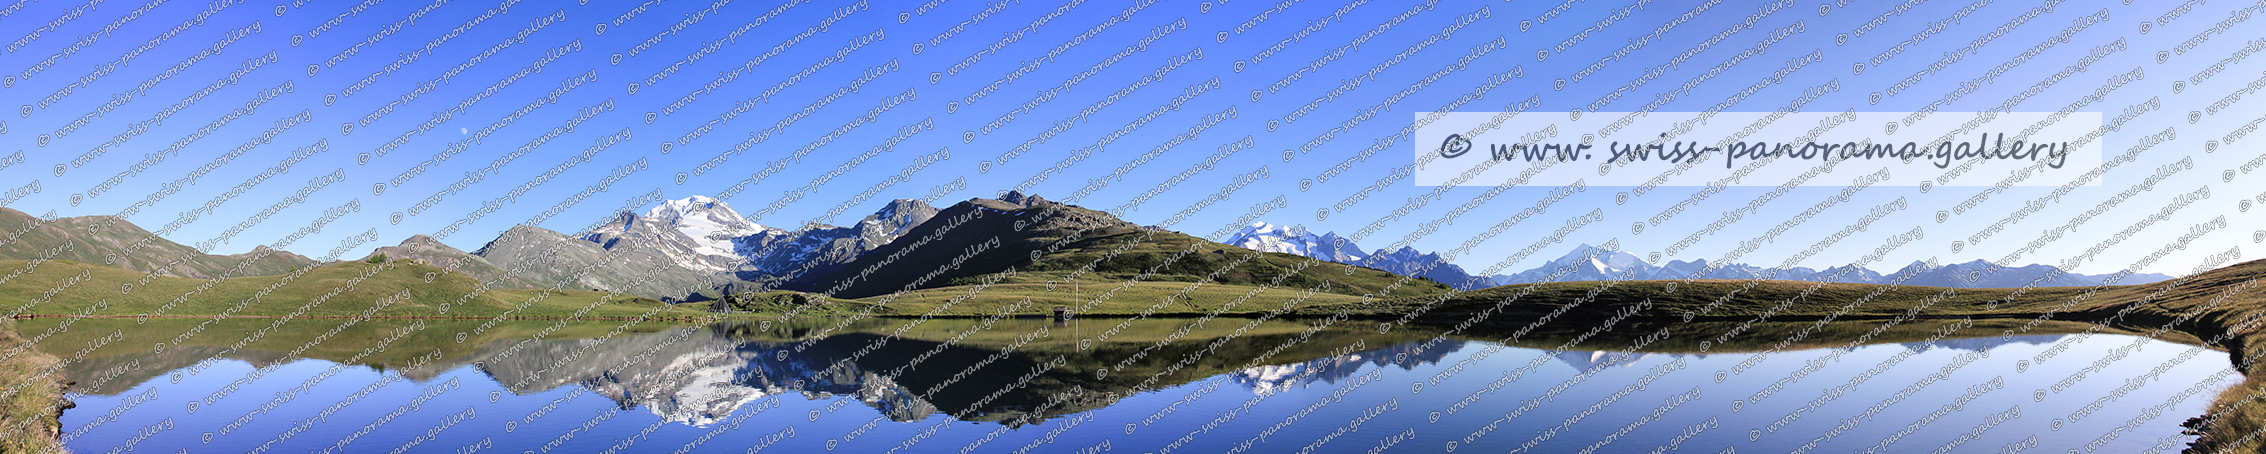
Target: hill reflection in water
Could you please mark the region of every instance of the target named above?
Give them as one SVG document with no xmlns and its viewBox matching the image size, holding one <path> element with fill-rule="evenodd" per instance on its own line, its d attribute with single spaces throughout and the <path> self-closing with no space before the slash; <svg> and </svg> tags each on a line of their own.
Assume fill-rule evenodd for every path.
<svg viewBox="0 0 2266 454">
<path fill-rule="evenodd" d="M 291 449 L 351 445 L 381 451 L 428 432 L 435 451 L 485 443 L 510 450 L 665 452 L 709 442 L 732 451 L 764 446 L 918 452 L 1002 451 L 1077 438 L 1080 448 L 1105 439 L 1116 449 L 1220 451 L 1248 445 L 1290 451 L 1319 440 L 1316 452 L 1362 452 L 1395 435 L 1430 450 L 1453 442 L 1498 452 L 1516 448 L 1578 450 L 1602 440 L 1642 451 L 1674 440 L 1706 446 L 1753 443 L 1788 448 L 1870 404 L 1936 369 L 1962 352 L 2005 350 L 1923 391 L 1834 442 L 1861 449 L 1983 380 L 2003 379 L 2007 389 L 1942 418 L 1944 427 L 1963 429 L 2016 402 L 2038 415 L 1994 432 L 1992 449 L 2039 432 L 2055 417 L 2098 434 L 2125 422 L 2064 417 L 2127 380 L 2120 370 L 2144 371 L 2188 346 L 2116 335 L 2096 336 L 2022 375 L 2009 365 L 2066 340 L 2084 325 L 2050 325 L 2043 335 L 1926 340 L 1942 323 L 1916 321 L 1852 344 L 1851 333 L 1872 331 L 1879 321 L 1762 324 L 1703 348 L 1697 341 L 1724 328 L 1703 323 L 1629 326 L 1583 339 L 1564 329 L 1540 329 L 1514 339 L 1509 333 L 1469 332 L 1452 336 L 1406 327 L 1383 331 L 1366 322 L 1094 318 L 1066 322 L 1038 319 L 867 320 L 849 323 L 829 319 L 627 329 L 600 323 L 513 323 L 478 332 L 474 323 L 378 321 L 316 321 L 230 349 L 265 320 L 224 321 L 183 345 L 159 351 L 144 346 L 171 339 L 178 321 L 81 320 L 40 344 L 57 350 L 105 335 L 125 336 L 66 368 L 81 406 L 63 416 L 75 450 L 106 451 L 170 417 L 181 428 L 150 432 L 141 443 L 248 450 L 265 443 Z M 1798 410 L 1821 389 L 1849 384 L 1856 373 L 1898 351 L 1913 359 L 1876 378 L 1848 401 L 1750 443 L 1746 433 Z M 2028 393 L 2135 341 L 2148 345 L 2126 368 L 2099 372 L 2059 395 L 2075 397 L 2031 404 Z M 2227 366 L 2223 352 L 2208 351 L 2156 378 L 2166 383 L 2124 395 L 2131 402 L 2157 402 Z M 2179 440 L 2177 421 L 2198 413 L 2206 392 L 2176 405 L 2116 444 Z M 1756 399 L 1756 390 L 1822 357 L 1844 364 L 1791 382 L 1780 398 Z M 1531 428 L 1585 415 L 1599 422 L 1569 425 L 1561 437 L 1535 437 L 1532 428 L 1498 432 L 1491 423 Z M 1329 442 L 1365 415 L 1383 427 L 1355 442 Z M 1628 345 L 1664 328 L 1676 335 L 1633 350 L 1582 350 Z M 431 424 L 459 411 L 477 413 L 464 430 Z M 1715 384 L 1705 376 L 1744 362 L 1757 366 Z M 60 326 L 55 320 L 28 320 L 20 328 L 34 334 Z M 1660 421 L 1624 435 L 1607 437 L 1648 414 Z M 314 424 L 292 437 L 291 427 L 325 416 L 346 424 Z M 1729 431 L 1689 433 L 1690 426 L 1712 420 Z M 1821 334 L 1790 343 L 1787 334 L 1804 328 Z M 1693 403 L 1667 406 L 1689 390 Z M 411 408 L 421 394 L 441 397 Z M 1999 333 L 1983 322 L 1972 333 Z"/>
</svg>

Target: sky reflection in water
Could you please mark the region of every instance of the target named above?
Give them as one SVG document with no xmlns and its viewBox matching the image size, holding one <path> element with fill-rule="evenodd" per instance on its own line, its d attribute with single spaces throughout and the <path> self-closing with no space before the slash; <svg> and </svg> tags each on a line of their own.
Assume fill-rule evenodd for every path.
<svg viewBox="0 0 2266 454">
<path fill-rule="evenodd" d="M 2045 335 L 1957 339 L 1759 353 L 1762 347 L 1633 353 L 1545 350 L 1454 337 L 1426 345 L 1432 333 L 1269 321 L 1230 337 L 1249 320 L 1221 319 L 1174 336 L 1193 320 L 1145 320 L 1083 351 L 1077 345 L 1120 321 L 1090 321 L 1001 320 L 979 333 L 958 336 L 976 320 L 937 320 L 880 344 L 901 321 L 876 322 L 821 339 L 806 338 L 808 327 L 730 325 L 659 328 L 600 340 L 612 324 L 556 330 L 542 340 L 507 333 L 457 344 L 444 335 L 462 327 L 440 323 L 342 364 L 408 324 L 369 322 L 366 335 L 333 337 L 295 359 L 283 353 L 311 339 L 267 339 L 235 351 L 191 345 L 160 353 L 112 346 L 65 371 L 82 384 L 63 420 L 68 445 L 79 453 L 137 447 L 242 452 L 460 452 L 734 452 L 1065 452 L 1101 447 L 1124 452 L 1371 452 L 1558 452 L 1745 451 L 1991 452 L 2032 442 L 2049 453 L 2089 447 L 2114 453 L 2185 447 L 2180 425 L 2237 379 L 2224 352 L 2125 335 Z M 68 331 L 82 336 L 135 332 L 132 321 L 84 320 Z M 33 333 L 57 323 L 41 319 L 23 324 Z M 1629 345 L 1620 339 L 1600 339 L 1584 345 Z M 544 322 L 507 332 L 538 333 Z"/>
</svg>

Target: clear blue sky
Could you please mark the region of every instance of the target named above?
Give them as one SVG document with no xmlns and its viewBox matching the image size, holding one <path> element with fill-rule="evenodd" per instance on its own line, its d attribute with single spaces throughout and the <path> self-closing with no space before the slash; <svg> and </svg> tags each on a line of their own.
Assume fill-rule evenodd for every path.
<svg viewBox="0 0 2266 454">
<path fill-rule="evenodd" d="M 234 235 L 212 253 L 235 253 L 280 240 L 335 207 L 357 200 L 362 208 L 284 249 L 315 257 L 372 228 L 380 239 L 344 253 L 350 259 L 415 234 L 435 234 L 485 206 L 499 206 L 444 239 L 469 251 L 643 158 L 647 166 L 537 224 L 569 234 L 602 219 L 631 199 L 657 190 L 666 198 L 732 193 L 726 201 L 764 225 L 793 228 L 806 222 L 851 223 L 893 198 L 921 198 L 957 180 L 966 187 L 941 196 L 939 205 L 1016 188 L 1098 209 L 1116 209 L 1246 136 L 1253 144 L 1123 214 L 1128 221 L 1156 225 L 1262 166 L 1268 175 L 1171 227 L 1204 236 L 1279 195 L 1288 202 L 1260 219 L 1347 234 L 1433 191 L 1402 179 L 1343 209 L 1334 207 L 1411 161 L 1406 139 L 1363 160 L 1356 153 L 1504 73 L 1520 75 L 1455 110 L 1494 113 L 1533 98 L 1540 113 L 1581 109 L 1767 6 L 1750 0 L 1717 3 L 1655 38 L 1647 37 L 1695 7 L 1674 2 L 1483 2 L 1159 1 L 1133 12 L 1125 2 L 937 1 L 926 3 L 811 1 L 520 2 L 424 0 L 231 4 L 196 21 L 213 3 L 115 0 L 88 7 L 56 0 L 0 6 L 0 72 L 14 78 L 0 93 L 0 156 L 21 151 L 24 161 L 0 169 L 0 190 L 40 186 L 6 207 L 67 216 L 117 214 L 303 112 L 309 117 L 128 217 L 155 231 L 276 165 L 295 149 L 323 141 L 327 149 L 201 214 L 166 237 L 192 246 L 213 239 L 334 171 L 345 176 Z M 1996 259 L 2174 162 L 2190 157 L 2194 166 L 2019 261 L 2057 263 L 2117 234 L 2181 194 L 2208 186 L 2211 194 L 2075 268 L 2082 273 L 2113 273 L 2217 215 L 2230 224 L 2139 271 L 2183 274 L 2207 256 L 2234 248 L 2255 259 L 2257 215 L 2236 205 L 2266 190 L 2238 166 L 2260 155 L 2257 136 L 2206 151 L 2207 144 L 2266 114 L 2266 95 L 2252 94 L 2209 113 L 2206 108 L 2259 79 L 2266 58 L 2244 58 L 2193 85 L 2173 88 L 2261 38 L 2247 2 L 2213 2 L 2168 17 L 2179 3 L 2064 2 L 1957 58 L 1946 57 L 2039 5 L 1997 1 L 1947 22 L 1967 2 L 1928 2 L 1891 15 L 1898 2 L 1789 3 L 1595 111 L 1634 111 L 1785 28 L 1800 30 L 1662 105 L 1660 111 L 1703 111 L 1795 58 L 1818 50 L 1825 57 L 1729 108 L 1771 112 L 1810 87 L 1838 79 L 1841 89 L 1812 101 L 1804 111 L 1916 111 L 2091 16 L 2106 17 L 1939 109 L 1949 112 L 1987 110 L 2119 37 L 2127 46 L 2015 106 L 2018 111 L 2056 111 L 2136 67 L 2146 75 L 2082 108 L 2109 118 L 2153 98 L 2161 105 L 2105 136 L 2106 155 L 2119 156 L 2145 135 L 2175 127 L 2177 135 L 1982 244 L 1951 247 L 2053 188 L 2012 188 L 1940 223 L 1934 217 L 1987 188 L 1883 186 L 1867 189 L 1737 261 L 1768 266 L 1798 253 L 1876 206 L 1905 196 L 1913 205 L 1800 263 L 1820 268 L 1854 261 L 1895 233 L 1924 226 L 1926 239 L 1894 250 L 1870 267 L 1885 271 L 1915 260 Z M 1667 187 L 1616 204 L 1621 187 L 1595 186 L 1475 247 L 1455 261 L 1476 273 L 1595 207 L 1605 218 L 1503 271 L 1524 271 L 1584 243 L 1616 241 L 1641 256 L 1667 247 L 1771 189 L 1733 187 L 1638 235 L 1629 229 L 1702 189 Z M 1671 259 L 1717 258 L 1840 191 L 1832 186 L 1793 189 Z M 1550 188 L 1521 187 L 1502 194 L 1409 245 L 1425 251 L 1447 251 L 1541 199 Z M 1463 186 L 1362 238 L 1363 247 L 1384 248 L 1485 191 Z M 135 126 L 272 52 L 275 59 L 143 129 Z M 1202 91 L 1072 164 L 1069 157 L 1168 102 Z M 1396 95 L 1449 63 L 1500 40 L 1501 47 L 1403 97 Z M 611 105 L 484 176 L 489 165 L 608 101 Z M 1235 115 L 1149 160 L 1142 155 L 1230 108 Z M 1941 22 L 1945 25 L 1859 75 L 1853 68 Z M 1013 149 L 1096 106 L 1084 120 L 1007 160 Z M 1947 63 L 1896 95 L 1867 99 L 1940 61 Z M 512 200 L 505 195 L 567 161 L 575 164 Z M 929 125 L 867 160 L 859 157 L 924 120 Z M 1625 48 L 1631 50 L 1578 81 L 1554 84 Z M 449 155 L 452 148 L 527 106 L 525 114 Z M 135 164 L 192 136 L 194 140 L 138 173 Z M 577 161 L 585 149 L 626 129 L 629 138 Z M 233 119 L 221 120 L 285 83 L 291 88 Z M 826 213 L 885 182 L 891 185 L 831 218 Z M 895 181 L 901 172 L 945 148 L 950 156 Z M 1293 111 L 1346 85 L 1352 86 L 1292 121 Z M 476 180 L 411 215 L 411 209 L 464 180 Z M 1350 160 L 1351 168 L 1303 189 L 1300 184 Z M 577 49 L 502 84 L 559 49 Z M 1327 133 L 1333 138 L 1308 151 L 1285 154 Z M 1442 31 L 1469 14 L 1477 19 L 1449 35 Z M 122 183 L 86 197 L 122 173 Z"/>
</svg>

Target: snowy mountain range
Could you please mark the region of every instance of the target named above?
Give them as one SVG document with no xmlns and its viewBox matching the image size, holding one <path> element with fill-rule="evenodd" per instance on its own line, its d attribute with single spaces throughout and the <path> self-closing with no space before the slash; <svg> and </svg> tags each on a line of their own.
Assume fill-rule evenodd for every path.
<svg viewBox="0 0 2266 454">
<path fill-rule="evenodd" d="M 1490 286 L 1555 281 L 1698 279 L 1767 279 L 1889 284 L 1899 273 L 1916 272 L 1901 285 L 1967 288 L 2019 287 L 2036 282 L 2038 286 L 2096 286 L 2111 276 L 2068 273 L 2049 265 L 2003 266 L 1980 260 L 1932 267 L 1918 261 L 1887 273 L 1849 266 L 1840 266 L 1819 270 L 1802 266 L 1779 270 L 1740 263 L 1715 264 L 1704 259 L 1688 261 L 1676 260 L 1656 265 L 1627 252 L 1580 244 L 1566 254 L 1533 269 L 1481 278 L 1470 276 L 1464 269 L 1441 259 L 1437 254 L 1425 253 L 1404 246 L 1398 250 L 1363 253 L 1360 247 L 1330 231 L 1317 235 L 1300 226 L 1280 226 L 1258 221 L 1230 236 L 1224 243 L 1257 250 L 1295 254 L 1374 268 L 1405 275 L 1417 275 L 1466 290 Z M 2120 285 L 2156 282 L 2173 278 L 2164 274 L 2146 273 L 2127 275 L 2115 282 Z M 1570 266 L 1571 272 L 1553 279 L 1549 275 Z"/>
<path fill-rule="evenodd" d="M 1407 276 L 1417 276 L 1466 290 L 1488 287 L 1498 285 L 1487 279 L 1472 276 L 1459 266 L 1449 263 L 1436 254 L 1420 252 L 1408 247 L 1390 251 L 1382 249 L 1367 253 L 1359 246 L 1333 232 L 1316 235 L 1299 226 L 1284 227 L 1264 222 L 1256 222 L 1231 235 L 1223 244 L 1266 252 L 1287 253 L 1373 268 Z"/>
<path fill-rule="evenodd" d="M 642 214 L 621 214 L 615 220 L 580 238 L 608 249 L 624 246 L 625 241 L 641 238 L 651 239 L 653 246 L 663 251 L 678 267 L 707 272 L 724 272 L 734 270 L 745 258 L 750 242 L 762 237 L 782 235 L 786 232 L 747 221 L 727 204 L 719 200 L 703 196 L 694 196 L 683 199 L 666 201 Z"/>
<path fill-rule="evenodd" d="M 2112 274 L 2092 275 L 2065 272 L 2053 266 L 2038 264 L 2015 267 L 1998 265 L 1982 260 L 1931 267 L 1917 261 L 1887 273 L 1845 265 L 1819 270 L 1806 267 L 1795 267 L 1779 270 L 1740 263 L 1721 264 L 1710 269 L 1711 262 L 1701 259 L 1690 261 L 1674 260 L 1657 266 L 1625 252 L 1604 250 L 1582 243 L 1566 255 L 1538 268 L 1514 274 L 1492 276 L 1499 285 L 1540 282 L 1552 271 L 1573 262 L 1588 260 L 1575 267 L 1576 271 L 1558 281 L 1601 280 L 1627 272 L 1625 279 L 1644 280 L 1697 278 L 1702 279 L 1766 279 L 1878 284 L 1891 284 L 1899 274 L 1911 274 L 1900 285 L 1966 288 L 1996 288 L 2021 287 L 2036 282 L 2037 286 L 2088 286 L 2100 284 Z M 2120 285 L 2156 282 L 2173 278 L 2164 274 L 2143 273 L 2128 275 L 2115 283 Z"/>
<path fill-rule="evenodd" d="M 472 254 L 526 282 L 542 286 L 612 290 L 675 301 L 701 300 L 710 291 L 829 273 L 862 253 L 888 243 L 936 214 L 936 209 L 919 200 L 895 199 L 850 227 L 810 224 L 793 231 L 749 222 L 724 201 L 703 195 L 666 201 L 641 213 L 624 213 L 591 232 L 575 238 L 535 226 L 516 226 Z"/>
<path fill-rule="evenodd" d="M 626 213 L 584 235 L 571 236 L 532 226 L 516 226 L 473 253 L 457 251 L 429 238 L 415 237 L 380 251 L 404 258 L 417 258 L 468 273 L 492 285 L 614 290 L 671 301 L 700 301 L 748 287 L 811 290 L 870 251 L 881 249 L 939 214 L 941 210 L 916 199 L 895 199 L 851 226 L 811 224 L 792 230 L 751 223 L 723 201 L 703 195 L 665 201 L 641 213 Z M 2111 275 L 2069 274 L 2049 265 L 2003 266 L 1980 260 L 1936 266 L 1916 262 L 1887 273 L 1856 267 L 1774 269 L 1740 263 L 1714 263 L 1704 259 L 1656 264 L 1626 252 L 1583 244 L 1536 268 L 1510 274 L 1475 276 L 1439 255 L 1409 248 L 1367 250 L 1333 232 L 1314 233 L 1303 227 L 1254 222 L 1230 236 L 1224 244 L 1261 251 L 1294 254 L 1428 279 L 1465 290 L 1512 284 L 1551 281 L 1699 279 L 1771 279 L 1886 284 L 1905 273 L 1904 285 L 1970 288 L 2039 286 L 2086 286 L 2100 284 Z M 1058 205 L 1039 197 L 1012 192 L 998 200 L 974 199 L 995 211 Z M 2138 284 L 2171 279 L 2161 274 L 2132 274 L 2119 279 L 2115 284 Z M 1078 222 L 1119 222 L 1113 218 Z M 1552 278 L 1551 273 L 1563 269 L 1568 273 Z"/>
</svg>

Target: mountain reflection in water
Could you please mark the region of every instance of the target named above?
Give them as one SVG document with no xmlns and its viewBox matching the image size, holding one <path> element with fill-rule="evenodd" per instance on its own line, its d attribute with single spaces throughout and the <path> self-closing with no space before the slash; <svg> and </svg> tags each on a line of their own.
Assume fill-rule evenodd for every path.
<svg viewBox="0 0 2266 454">
<path fill-rule="evenodd" d="M 1076 331 L 1098 332 L 1120 322 L 1103 318 L 1063 322 L 1017 319 L 997 320 L 973 335 L 954 337 L 982 321 L 938 318 L 892 340 L 888 335 L 902 321 L 874 320 L 819 339 L 798 336 L 832 323 L 831 319 L 760 330 L 755 322 L 676 327 L 604 337 L 499 338 L 457 345 L 444 335 L 475 326 L 456 322 L 432 322 L 418 335 L 403 338 L 389 352 L 443 351 L 444 355 L 422 368 L 400 369 L 410 355 L 381 354 L 360 365 L 396 372 L 413 381 L 427 381 L 461 365 L 473 367 L 513 394 L 536 394 L 572 385 L 612 400 L 621 409 L 643 408 L 668 421 L 704 427 L 766 396 L 787 393 L 814 399 L 842 396 L 853 398 L 893 421 L 919 421 L 941 414 L 969 421 L 1010 421 L 1054 398 L 1056 405 L 1017 423 L 1034 423 L 1065 414 L 1101 407 L 1122 396 L 1222 374 L 1260 393 L 1285 387 L 1335 382 L 1357 372 L 1360 364 L 1406 368 L 1435 361 L 1464 343 L 1452 340 L 1417 350 L 1412 334 L 1383 335 L 1336 327 L 1306 335 L 1375 348 L 1329 356 L 1323 342 L 1300 342 L 1248 368 L 1222 367 L 1228 363 L 1243 363 L 1309 329 L 1309 324 L 1271 320 L 1232 338 L 1226 335 L 1249 321 L 1225 318 L 1161 347 L 1154 342 L 1193 322 L 1161 319 L 1137 322 L 1115 338 L 1142 342 L 1104 342 L 1083 352 L 1076 348 Z M 102 376 L 122 365 L 137 366 L 116 379 L 82 385 L 72 391 L 92 395 L 118 395 L 166 373 L 195 372 L 214 361 L 235 360 L 266 370 L 301 359 L 256 344 L 251 348 L 188 345 L 155 352 L 148 349 L 106 349 L 64 369 L 72 377 Z M 150 345 L 161 340 L 133 339 L 133 333 L 171 333 L 174 320 L 153 320 L 143 327 L 119 320 L 80 320 L 65 333 L 108 333 L 123 327 L 129 338 L 118 345 Z M 982 399 L 1056 357 L 1063 364 L 996 398 Z M 1219 340 L 1201 362 L 1162 375 L 1157 372 Z M 221 321 L 215 332 L 242 332 L 265 327 L 266 320 Z M 366 321 L 353 328 L 377 334 L 406 324 L 392 321 Z M 1146 349 L 1150 352 L 1099 379 L 1092 371 L 1116 366 Z M 24 331 L 53 329 L 53 319 L 26 321 Z M 305 359 L 338 360 L 340 355 L 311 348 Z M 290 346 L 309 339 L 284 339 L 281 332 L 264 343 Z M 1016 344 L 1010 338 L 1043 330 L 1048 334 Z M 519 333 L 542 330 L 549 323 L 528 323 Z M 607 325 L 591 324 L 582 333 L 596 332 Z M 1063 399 L 1073 388 L 1080 397 Z M 329 326 L 312 326 L 310 335 Z"/>
<path fill-rule="evenodd" d="M 2009 350 L 1968 367 L 1827 445 L 1860 449 L 1889 436 L 1942 445 L 1930 435 L 1894 434 L 1963 388 L 2003 377 L 2008 391 L 1985 395 L 1935 424 L 1961 432 L 2013 404 L 2039 416 L 2015 419 L 1969 447 L 1994 449 L 2048 431 L 2044 425 L 2127 381 L 2123 370 L 2144 371 L 2186 345 L 2106 334 L 2019 373 L 2010 364 L 2063 342 L 2083 325 L 2054 325 L 2040 335 L 1923 340 L 1939 325 L 1918 321 L 1855 344 L 1843 333 L 1868 331 L 1879 322 L 1836 323 L 1802 343 L 1773 347 L 1809 323 L 1762 324 L 1704 351 L 1693 343 L 1721 327 L 1704 324 L 1640 325 L 1585 339 L 1547 328 L 1513 340 L 1505 333 L 1441 333 L 1405 327 L 1384 331 L 1360 322 L 1096 318 L 1065 322 L 1040 319 L 828 320 L 688 326 L 659 324 L 623 331 L 618 324 L 521 322 L 478 331 L 476 323 L 376 321 L 317 321 L 239 346 L 233 344 L 268 320 L 222 321 L 184 345 L 150 349 L 191 325 L 180 321 L 81 320 L 62 331 L 53 319 L 23 321 L 25 332 L 58 331 L 39 347 L 63 351 L 104 335 L 125 337 L 64 368 L 80 406 L 63 416 L 72 449 L 93 453 L 124 447 L 205 445 L 235 451 L 273 449 L 429 452 L 490 444 L 500 452 L 641 452 L 844 449 L 859 452 L 997 452 L 1057 444 L 1047 452 L 1091 448 L 1212 452 L 1248 446 L 1255 451 L 1365 452 L 1396 438 L 1430 452 L 1461 442 L 1465 449 L 1557 452 L 1621 442 L 1613 451 L 1644 451 L 1680 442 L 1709 453 L 1727 446 L 1772 452 L 1801 446 L 1814 433 L 1883 398 L 1961 352 Z M 2155 377 L 2166 385 L 2127 391 L 2128 402 L 2158 402 L 2193 383 L 2215 392 L 2225 353 L 2210 351 Z M 2186 439 L 2176 422 L 2199 412 L 2212 393 L 2203 391 L 2104 446 L 2135 448 Z M 1784 420 L 1817 393 L 1862 378 L 1873 380 L 1822 412 L 1750 442 L 1747 430 Z M 2071 386 L 2063 398 L 2033 404 L 2030 394 L 2128 343 L 2147 347 Z M 1578 348 L 1621 346 L 1662 327 L 1689 330 L 1641 349 L 1591 351 Z M 2071 423 L 2069 445 L 2125 422 L 2096 417 Z M 1782 377 L 1798 377 L 1776 398 L 1730 406 Z M 1879 376 L 1851 376 L 1882 358 L 1913 358 Z M 1803 378 L 1788 372 L 1828 356 L 1842 364 Z M 1714 384 L 1705 377 L 1744 361 L 1757 367 Z M 1536 430 L 1581 418 L 1557 437 L 1534 437 Z M 432 424 L 462 411 L 467 430 Z M 358 390 L 370 394 L 348 412 L 338 410 Z M 1359 441 L 1331 441 L 1358 430 Z M 440 396 L 417 408 L 422 393 Z M 1693 424 L 1722 426 L 1703 434 Z"/>
</svg>

